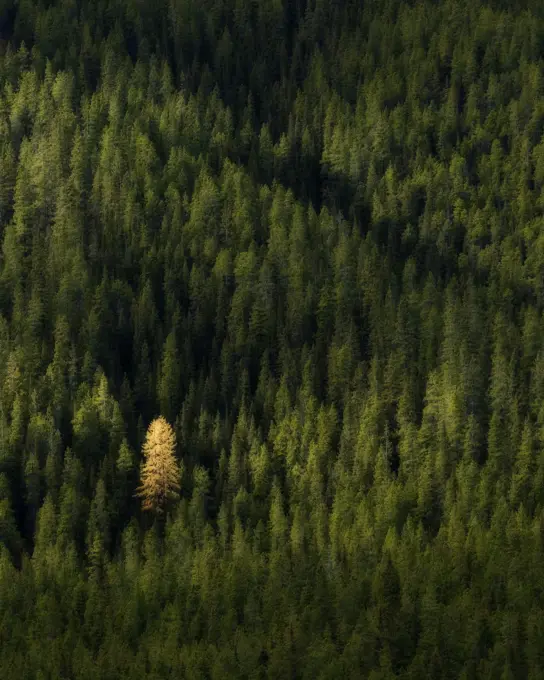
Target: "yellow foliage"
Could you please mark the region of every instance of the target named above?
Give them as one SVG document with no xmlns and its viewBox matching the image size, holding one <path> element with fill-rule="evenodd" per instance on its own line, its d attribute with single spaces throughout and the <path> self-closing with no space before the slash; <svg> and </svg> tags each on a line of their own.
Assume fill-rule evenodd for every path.
<svg viewBox="0 0 544 680">
<path fill-rule="evenodd" d="M 180 469 L 175 457 L 176 438 L 173 430 L 164 417 L 160 416 L 153 421 L 149 426 L 143 448 L 144 459 L 141 471 L 141 483 L 137 491 L 137 496 L 143 499 L 142 509 L 151 510 L 162 513 L 167 500 L 174 500 L 179 497 L 180 481 Z"/>
</svg>

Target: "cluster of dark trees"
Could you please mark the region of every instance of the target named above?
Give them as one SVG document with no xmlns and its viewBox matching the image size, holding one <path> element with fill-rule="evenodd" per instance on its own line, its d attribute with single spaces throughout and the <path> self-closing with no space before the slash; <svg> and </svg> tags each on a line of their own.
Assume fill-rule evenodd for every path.
<svg viewBox="0 0 544 680">
<path fill-rule="evenodd" d="M 543 2 L 347 0 L 0 0 L 0 678 L 48 680 L 192 679 L 483 679 L 544 679 L 544 6 Z M 143 511 L 137 494 L 146 428 L 160 414 L 174 427 L 181 500 L 161 519 Z"/>
</svg>

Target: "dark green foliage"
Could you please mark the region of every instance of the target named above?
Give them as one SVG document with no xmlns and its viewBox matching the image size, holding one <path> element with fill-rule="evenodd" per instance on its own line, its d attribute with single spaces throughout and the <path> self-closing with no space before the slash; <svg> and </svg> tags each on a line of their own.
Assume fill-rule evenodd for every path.
<svg viewBox="0 0 544 680">
<path fill-rule="evenodd" d="M 540 678 L 544 676 L 544 230 L 544 11 L 537 1 L 449 0 L 443 3 L 249 0 L 50 0 L 43 2 L 0 0 L 0 678 L 374 678 Z M 135 496 L 146 428 L 160 414 L 175 426 L 181 481 L 180 501 L 163 518 L 144 517 Z"/>
</svg>

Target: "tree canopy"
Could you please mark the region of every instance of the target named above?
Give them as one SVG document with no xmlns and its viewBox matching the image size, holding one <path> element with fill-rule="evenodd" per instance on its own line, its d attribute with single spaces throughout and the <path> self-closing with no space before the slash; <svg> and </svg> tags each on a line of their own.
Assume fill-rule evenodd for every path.
<svg viewBox="0 0 544 680">
<path fill-rule="evenodd" d="M 544 678 L 544 44 L 544 4 L 535 0 L 365 0 L 80 0 L 0 0 L 0 678 L 165 678 L 205 679 L 445 679 Z"/>
</svg>

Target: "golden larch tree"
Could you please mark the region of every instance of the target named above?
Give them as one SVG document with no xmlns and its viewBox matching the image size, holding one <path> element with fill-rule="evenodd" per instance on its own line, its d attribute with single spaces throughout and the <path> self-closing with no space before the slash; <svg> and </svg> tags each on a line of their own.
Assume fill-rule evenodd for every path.
<svg viewBox="0 0 544 680">
<path fill-rule="evenodd" d="M 141 469 L 140 484 L 135 495 L 143 499 L 142 508 L 162 513 L 167 502 L 178 498 L 180 486 L 180 469 L 175 457 L 176 438 L 172 426 L 161 416 L 152 421 L 148 429 L 143 447 L 144 460 Z"/>
</svg>

